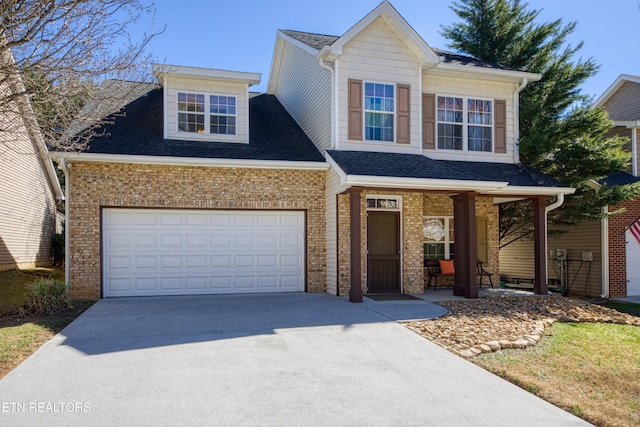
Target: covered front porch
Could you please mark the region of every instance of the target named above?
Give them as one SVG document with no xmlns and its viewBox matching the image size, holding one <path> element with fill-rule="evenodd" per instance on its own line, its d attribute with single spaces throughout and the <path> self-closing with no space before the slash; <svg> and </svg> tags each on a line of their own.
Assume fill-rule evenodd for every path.
<svg viewBox="0 0 640 427">
<path fill-rule="evenodd" d="M 363 302 L 363 295 L 383 293 L 425 294 L 425 262 L 429 259 L 446 259 L 454 261 L 453 290 L 447 291 L 454 296 L 473 299 L 479 296 L 477 267 L 479 259 L 498 282 L 499 274 L 498 233 L 499 220 L 497 203 L 505 198 L 530 199 L 534 215 L 535 271 L 534 290 L 535 294 L 547 294 L 546 259 L 546 210 L 549 196 L 572 190 L 535 171 L 516 165 L 444 161 L 436 161 L 422 156 L 385 153 L 358 153 L 352 156 L 343 152 L 330 152 L 333 168 L 340 177 L 341 184 L 336 192 L 337 255 L 337 295 L 349 295 L 350 302 Z M 386 161 L 388 167 L 380 169 L 368 168 L 377 175 L 361 175 L 362 160 L 374 160 L 370 157 Z M 549 187 L 513 185 L 506 178 L 525 181 L 530 184 L 540 183 L 538 174 L 557 186 Z M 426 231 L 435 225 L 440 227 L 441 238 L 430 237 Z M 452 178 L 428 178 L 434 173 Z M 474 173 L 463 171 L 470 166 Z"/>
</svg>

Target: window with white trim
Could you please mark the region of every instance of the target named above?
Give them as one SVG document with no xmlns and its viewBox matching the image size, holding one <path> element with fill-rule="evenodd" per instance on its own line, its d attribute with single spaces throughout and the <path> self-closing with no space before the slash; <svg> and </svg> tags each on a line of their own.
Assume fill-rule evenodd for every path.
<svg viewBox="0 0 640 427">
<path fill-rule="evenodd" d="M 394 85 L 365 82 L 364 94 L 365 96 L 364 108 L 365 118 L 365 140 L 394 142 L 394 121 L 395 99 L 395 90 Z"/>
<path fill-rule="evenodd" d="M 200 93 L 194 93 L 178 92 L 178 131 L 181 132 L 232 135 L 236 135 L 236 97 L 223 95 L 207 95 Z"/>
<path fill-rule="evenodd" d="M 374 210 L 378 209 L 383 210 L 400 210 L 400 198 L 396 197 L 378 196 L 367 196 L 366 201 L 367 210 Z"/>
<path fill-rule="evenodd" d="M 493 152 L 493 100 L 443 96 L 437 96 L 437 145 L 438 149 Z"/>
<path fill-rule="evenodd" d="M 447 216 L 442 217 L 430 216 L 425 216 L 423 222 L 423 236 L 424 260 L 432 260 L 443 259 L 452 260 L 454 257 L 454 221 L 453 217 Z"/>
</svg>

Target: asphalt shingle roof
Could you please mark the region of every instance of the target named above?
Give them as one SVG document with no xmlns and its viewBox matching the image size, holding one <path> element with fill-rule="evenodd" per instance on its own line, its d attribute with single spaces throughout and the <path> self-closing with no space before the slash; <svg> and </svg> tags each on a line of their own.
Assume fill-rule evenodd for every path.
<svg viewBox="0 0 640 427">
<path fill-rule="evenodd" d="M 550 187 L 568 187 L 547 175 L 524 165 L 482 162 L 436 160 L 417 154 L 409 154 L 351 151 L 343 151 L 329 150 L 329 154 L 345 173 L 349 175 L 359 175 L 385 177 L 398 177 L 449 180 L 485 181 L 506 182 L 513 186 Z"/>
<path fill-rule="evenodd" d="M 505 70 L 517 71 L 516 69 L 496 64 L 485 62 L 472 57 L 459 54 L 439 49 L 431 48 L 438 56 L 441 62 L 467 66 Z M 330 45 L 340 38 L 339 36 L 325 35 L 292 30 L 280 30 L 285 34 L 315 49 L 320 50 L 325 46 Z"/>
<path fill-rule="evenodd" d="M 632 184 L 640 182 L 640 178 L 626 172 L 622 171 L 618 171 L 598 181 L 601 185 L 605 185 L 611 187 L 623 185 Z"/>
<path fill-rule="evenodd" d="M 97 132 L 105 134 L 90 141 L 87 152 L 94 153 L 156 156 L 238 159 L 300 161 L 324 162 L 324 158 L 306 135 L 280 103 L 273 95 L 261 95 L 250 98 L 249 103 L 250 125 L 250 144 L 175 140 L 163 138 L 163 89 L 158 87 L 125 106 L 115 117 L 114 123 L 106 126 Z"/>
</svg>

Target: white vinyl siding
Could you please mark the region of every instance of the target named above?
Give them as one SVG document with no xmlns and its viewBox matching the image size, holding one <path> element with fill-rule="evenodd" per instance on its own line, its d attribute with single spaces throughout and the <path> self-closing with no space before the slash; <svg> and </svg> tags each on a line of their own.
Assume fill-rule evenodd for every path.
<svg viewBox="0 0 640 427">
<path fill-rule="evenodd" d="M 51 260 L 51 243 L 55 229 L 55 217 L 56 213 L 55 196 L 42 160 L 21 119 L 18 115 L 5 111 L 0 116 L 0 176 L 0 183 L 2 183 L 2 200 L 0 204 L 0 271 L 22 267 L 26 268 L 42 264 L 47 265 Z"/>
<path fill-rule="evenodd" d="M 308 52 L 285 41 L 280 71 L 275 91 L 275 95 L 280 102 L 321 152 L 332 148 L 331 143 L 331 100 L 332 91 L 331 76 L 329 71 L 320 67 L 318 60 Z"/>
<path fill-rule="evenodd" d="M 474 151 L 462 150 L 429 150 L 428 156 L 435 159 L 469 161 L 481 161 L 507 163 L 514 163 L 514 120 L 513 95 L 516 88 L 516 83 L 504 83 L 496 81 L 476 79 L 469 77 L 464 78 L 448 76 L 428 72 L 422 75 L 422 93 L 434 93 L 438 96 L 462 97 L 466 108 L 467 99 L 488 100 L 506 100 L 506 153 Z M 464 144 L 467 144 L 465 134 Z M 492 105 L 495 109 L 495 101 Z"/>
<path fill-rule="evenodd" d="M 339 111 L 338 113 L 339 149 L 346 150 L 390 151 L 419 154 L 421 142 L 421 129 L 420 105 L 421 100 L 419 92 L 420 80 L 420 66 L 417 57 L 407 48 L 407 44 L 383 22 L 383 18 L 378 18 L 347 43 L 343 46 L 342 56 L 336 61 Z M 409 144 L 392 144 L 382 141 L 348 141 L 348 79 L 362 80 L 363 82 L 381 82 L 394 85 L 401 84 L 408 85 L 411 89 L 409 104 L 410 117 L 409 122 Z"/>
<path fill-rule="evenodd" d="M 225 211 L 150 209 L 110 209 L 103 210 L 103 285 L 105 297 L 130 296 L 209 294 L 228 293 L 300 292 L 304 290 L 305 264 L 304 260 L 305 226 L 304 213 L 297 211 Z"/>
</svg>

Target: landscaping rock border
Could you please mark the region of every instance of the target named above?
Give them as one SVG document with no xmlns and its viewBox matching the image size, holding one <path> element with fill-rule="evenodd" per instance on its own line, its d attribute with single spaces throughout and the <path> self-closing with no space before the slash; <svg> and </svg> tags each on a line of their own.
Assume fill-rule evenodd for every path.
<svg viewBox="0 0 640 427">
<path fill-rule="evenodd" d="M 552 295 L 550 296 L 501 296 L 470 300 L 445 301 L 437 303 L 450 311 L 446 316 L 430 320 L 407 322 L 406 326 L 441 346 L 467 359 L 481 354 L 512 348 L 520 349 L 537 344 L 543 336 L 545 329 L 557 321 L 564 322 L 588 322 L 611 323 L 640 326 L 640 318 L 580 299 Z"/>
</svg>

